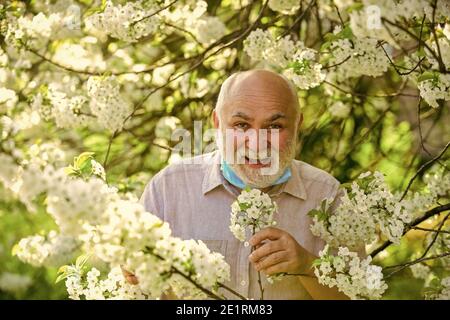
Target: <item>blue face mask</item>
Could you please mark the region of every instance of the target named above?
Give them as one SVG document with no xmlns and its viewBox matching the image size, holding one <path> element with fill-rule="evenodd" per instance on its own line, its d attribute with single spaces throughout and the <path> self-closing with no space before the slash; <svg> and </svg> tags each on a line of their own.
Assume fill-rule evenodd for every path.
<svg viewBox="0 0 450 320">
<path fill-rule="evenodd" d="M 225 179 L 230 183 L 235 186 L 241 189 L 245 189 L 246 185 L 236 174 L 227 163 L 223 160 L 222 159 L 221 166 L 221 170 Z M 288 167 L 281 177 L 276 181 L 272 184 L 275 185 L 281 184 L 287 181 L 291 176 L 291 169 Z"/>
</svg>

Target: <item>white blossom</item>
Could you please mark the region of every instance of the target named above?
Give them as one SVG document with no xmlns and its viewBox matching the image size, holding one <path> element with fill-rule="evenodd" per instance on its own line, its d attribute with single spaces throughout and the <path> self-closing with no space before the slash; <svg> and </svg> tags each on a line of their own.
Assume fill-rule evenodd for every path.
<svg viewBox="0 0 450 320">
<path fill-rule="evenodd" d="M 299 1 L 295 0 L 269 0 L 268 5 L 270 9 L 274 11 L 281 12 L 281 13 L 291 15 L 296 13 L 300 6 Z"/>
<path fill-rule="evenodd" d="M 434 79 L 429 79 L 419 82 L 418 87 L 420 92 L 420 96 L 431 106 L 438 109 L 439 105 L 437 101 L 438 100 L 450 101 L 450 74 L 440 74 L 440 75 L 433 78 Z"/>
<path fill-rule="evenodd" d="M 293 56 L 293 61 L 291 65 L 284 71 L 284 75 L 294 83 L 298 88 L 305 90 L 318 86 L 324 80 L 326 76 L 322 69 L 322 65 L 315 62 L 315 51 L 311 49 L 307 48 L 299 51 Z"/>
<path fill-rule="evenodd" d="M 9 88 L 0 87 L 0 111 L 1 113 L 5 113 L 10 110 L 14 107 L 18 100 L 18 98 L 15 92 L 15 91 L 8 89 Z"/>
<path fill-rule="evenodd" d="M 67 290 L 69 294 L 69 298 L 77 300 L 84 298 L 88 300 L 141 300 L 149 298 L 145 295 L 144 295 L 138 286 L 127 283 L 122 273 L 121 269 L 118 265 L 117 267 L 112 268 L 105 279 L 100 279 L 101 272 L 95 268 L 90 269 L 86 274 L 86 280 L 82 280 L 82 274 L 81 270 L 76 270 L 68 276 L 65 282 Z"/>
<path fill-rule="evenodd" d="M 56 233 L 55 231 L 51 231 L 47 236 L 36 235 L 21 239 L 18 244 L 14 247 L 13 252 L 21 261 L 28 263 L 34 266 L 59 266 L 68 263 L 74 256 L 75 252 L 79 246 L 79 241 L 72 237 Z"/>
<path fill-rule="evenodd" d="M 257 232 L 262 229 L 268 227 L 273 226 L 275 223 L 273 216 L 277 209 L 276 203 L 271 200 L 269 195 L 260 191 L 259 189 L 252 189 L 250 190 L 243 190 L 231 207 L 230 230 L 239 241 L 245 241 L 246 237 L 246 231 L 253 233 Z"/>
<path fill-rule="evenodd" d="M 90 103 L 90 109 L 96 117 L 100 125 L 112 131 L 121 130 L 125 119 L 130 113 L 131 109 L 129 104 L 120 93 L 120 87 L 115 77 L 90 77 L 87 82 L 87 92 L 89 97 L 91 98 Z"/>
<path fill-rule="evenodd" d="M 113 37 L 128 42 L 134 42 L 143 37 L 153 33 L 158 30 L 160 18 L 153 13 L 160 8 L 154 2 L 144 6 L 142 2 L 128 2 L 124 5 L 119 4 L 115 6 L 110 0 L 106 1 L 106 6 L 103 12 L 94 14 L 88 17 L 85 21 L 89 28 L 93 28 L 104 31 Z"/>
<path fill-rule="evenodd" d="M 313 234 L 322 238 L 333 247 L 342 246 L 346 246 L 352 249 L 360 248 L 362 244 L 369 244 L 378 239 L 379 233 L 391 241 L 395 243 L 399 242 L 406 224 L 410 222 L 412 218 L 412 214 L 405 209 L 405 201 L 399 201 L 400 196 L 397 194 L 392 194 L 385 182 L 383 176 L 380 172 L 376 172 L 372 175 L 371 173 L 362 174 L 359 181 L 354 181 L 348 191 L 344 192 L 343 196 L 338 199 L 339 204 L 332 213 L 331 210 L 331 199 L 324 199 L 320 207 L 310 212 L 313 219 L 311 230 Z"/>
<path fill-rule="evenodd" d="M 366 75 L 374 77 L 380 76 L 387 71 L 389 65 L 389 61 L 382 49 L 379 47 L 376 39 L 366 38 L 358 38 L 352 39 L 353 45 L 349 39 L 345 38 L 336 40 L 331 43 L 330 49 L 332 56 L 329 63 L 332 65 L 337 64 L 336 69 L 336 77 L 341 80 L 352 77 L 358 77 L 362 75 Z"/>
<path fill-rule="evenodd" d="M 441 280 L 439 287 L 434 290 L 433 290 L 426 295 L 426 298 L 430 300 L 450 300 L 450 277 L 446 277 Z"/>
<path fill-rule="evenodd" d="M 203 16 L 196 21 L 194 25 L 190 28 L 196 37 L 199 42 L 203 44 L 208 45 L 219 39 L 225 35 L 226 31 L 226 27 L 224 23 L 217 17 Z"/>
<path fill-rule="evenodd" d="M 408 268 L 410 268 L 412 273 L 415 278 L 420 279 L 426 280 L 429 278 L 431 271 L 429 267 L 427 265 L 419 263 L 417 263 L 412 265 Z"/>
<path fill-rule="evenodd" d="M 371 264 L 371 258 L 370 256 L 365 259 L 361 259 L 357 253 L 349 251 L 346 247 L 339 247 L 337 255 L 333 255 L 329 254 L 329 248 L 327 244 L 324 249 L 319 254 L 319 258 L 314 265 L 314 272 L 320 284 L 332 287 L 336 286 L 338 290 L 353 299 L 380 299 L 387 287 L 383 279 L 382 268 Z"/>
<path fill-rule="evenodd" d="M 333 117 L 340 118 L 347 118 L 351 110 L 351 106 L 348 104 L 341 101 L 336 101 L 330 106 L 329 111 Z"/>
</svg>

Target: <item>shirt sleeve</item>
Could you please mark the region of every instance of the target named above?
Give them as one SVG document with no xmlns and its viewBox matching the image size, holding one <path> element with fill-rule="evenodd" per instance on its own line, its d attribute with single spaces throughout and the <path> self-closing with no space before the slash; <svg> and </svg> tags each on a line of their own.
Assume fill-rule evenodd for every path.
<svg viewBox="0 0 450 320">
<path fill-rule="evenodd" d="M 139 202 L 144 206 L 145 210 L 157 216 L 162 220 L 164 220 L 164 200 L 163 193 L 161 192 L 160 181 L 156 175 L 151 180 L 146 186 L 140 198 Z"/>
</svg>

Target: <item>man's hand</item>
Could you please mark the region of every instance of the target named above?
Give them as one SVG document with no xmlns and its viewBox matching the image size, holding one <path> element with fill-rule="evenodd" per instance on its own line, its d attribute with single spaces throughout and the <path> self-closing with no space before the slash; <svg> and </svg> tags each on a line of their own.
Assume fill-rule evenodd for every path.
<svg viewBox="0 0 450 320">
<path fill-rule="evenodd" d="M 133 285 L 137 285 L 139 282 L 136 276 L 132 273 L 127 270 L 123 267 L 121 266 L 122 273 L 128 283 Z"/>
<path fill-rule="evenodd" d="M 301 246 L 298 243 L 289 233 L 280 229 L 270 227 L 257 232 L 249 241 L 250 245 L 258 248 L 248 257 L 257 271 L 261 271 L 267 275 L 272 275 L 278 273 L 300 274 L 311 273 L 310 267 L 312 262 L 315 258 Z"/>
</svg>

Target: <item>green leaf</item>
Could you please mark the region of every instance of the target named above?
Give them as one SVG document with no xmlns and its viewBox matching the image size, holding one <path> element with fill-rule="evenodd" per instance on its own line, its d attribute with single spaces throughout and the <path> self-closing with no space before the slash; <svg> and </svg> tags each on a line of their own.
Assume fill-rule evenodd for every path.
<svg viewBox="0 0 450 320">
<path fill-rule="evenodd" d="M 346 11 L 349 13 L 353 12 L 351 11 L 356 11 L 360 10 L 364 8 L 364 4 L 362 3 L 357 3 L 353 4 L 346 8 Z"/>
<path fill-rule="evenodd" d="M 353 38 L 353 33 L 350 27 L 351 26 L 346 26 L 339 34 L 342 38 L 349 39 Z"/>
<path fill-rule="evenodd" d="M 76 261 L 75 265 L 76 269 L 81 270 L 84 266 L 90 257 L 90 254 L 86 254 L 79 256 L 76 260 Z"/>
<path fill-rule="evenodd" d="M 20 248 L 18 244 L 15 244 L 12 248 L 11 252 L 12 256 L 16 256 L 20 250 Z"/>
<path fill-rule="evenodd" d="M 87 162 L 93 159 L 94 153 L 92 152 L 83 152 L 77 157 L 75 157 L 74 166 L 78 168 L 81 168 Z"/>
<path fill-rule="evenodd" d="M 320 259 L 315 259 L 312 264 L 311 266 L 314 268 L 320 266 L 320 265 L 322 262 L 322 260 Z"/>
<path fill-rule="evenodd" d="M 58 275 L 55 281 L 55 283 L 58 283 L 63 280 L 67 278 L 68 276 L 68 274 L 69 266 L 65 265 L 58 269 L 57 274 Z"/>
<path fill-rule="evenodd" d="M 439 79 L 439 74 L 436 73 L 431 71 L 425 71 L 425 72 L 421 74 L 418 78 L 418 82 L 427 81 L 425 80 L 430 80 Z"/>
<path fill-rule="evenodd" d="M 316 209 L 313 209 L 311 210 L 306 214 L 311 217 L 315 217 L 315 216 L 319 215 L 320 211 Z"/>
</svg>

